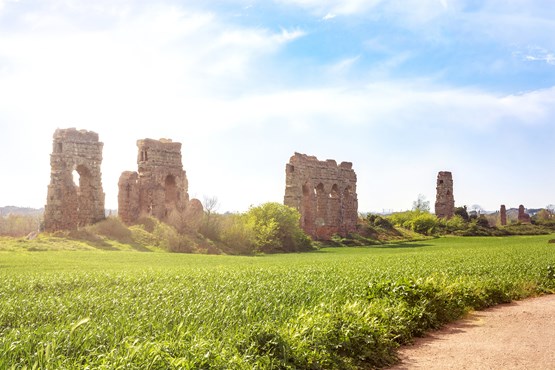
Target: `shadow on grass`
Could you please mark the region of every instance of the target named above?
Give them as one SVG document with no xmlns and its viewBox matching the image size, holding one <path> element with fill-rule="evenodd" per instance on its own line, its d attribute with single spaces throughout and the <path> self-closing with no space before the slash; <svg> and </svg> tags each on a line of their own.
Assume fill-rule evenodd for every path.
<svg viewBox="0 0 555 370">
<path fill-rule="evenodd" d="M 114 247 L 110 244 L 106 242 L 103 240 L 99 239 L 100 240 L 91 240 L 81 241 L 88 245 L 100 250 L 112 251 L 116 251 L 120 249 Z"/>
<path fill-rule="evenodd" d="M 427 247 L 431 246 L 430 244 L 420 243 L 413 243 L 407 242 L 409 243 L 396 243 L 377 245 L 372 245 L 368 247 L 370 248 L 391 249 L 410 249 Z"/>
<path fill-rule="evenodd" d="M 133 249 L 139 252 L 152 252 L 152 250 L 142 245 L 141 245 L 134 243 L 128 243 Z"/>
</svg>

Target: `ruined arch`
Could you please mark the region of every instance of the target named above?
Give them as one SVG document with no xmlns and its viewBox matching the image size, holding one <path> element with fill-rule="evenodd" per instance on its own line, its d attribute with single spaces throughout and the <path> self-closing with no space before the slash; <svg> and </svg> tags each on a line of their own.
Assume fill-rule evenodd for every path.
<svg viewBox="0 0 555 370">
<path fill-rule="evenodd" d="M 78 226 L 84 226 L 88 224 L 89 216 L 93 211 L 94 188 L 92 187 L 93 180 L 91 172 L 86 165 L 80 164 L 75 169 L 79 176 L 78 183 L 76 187 L 77 207 L 76 214 L 77 212 Z"/>
<path fill-rule="evenodd" d="M 53 147 L 51 157 L 51 180 L 48 188 L 47 203 L 45 207 L 45 231 L 69 230 L 94 223 L 105 218 L 104 201 L 104 195 L 102 185 L 100 168 L 102 160 L 102 153 L 103 143 L 98 141 L 98 134 L 91 131 L 71 129 L 56 129 L 53 138 Z M 78 181 L 74 183 L 74 170 Z"/>
<path fill-rule="evenodd" d="M 316 157 L 295 153 L 286 166 L 286 186 L 284 200 L 284 204 L 296 208 L 301 214 L 301 226 L 307 234 L 311 235 L 314 239 L 328 240 L 335 234 L 344 235 L 355 230 L 358 216 L 356 189 L 356 175 L 352 168 L 352 163 L 344 162 L 338 165 L 334 160 L 319 161 Z M 344 205 L 343 194 L 346 188 L 350 189 L 350 201 Z"/>
<path fill-rule="evenodd" d="M 179 197 L 176 180 L 175 176 L 168 174 L 164 182 L 165 201 L 166 205 L 176 204 L 175 203 Z"/>
<path fill-rule="evenodd" d="M 316 197 L 316 217 L 315 222 L 317 227 L 323 226 L 326 224 L 327 208 L 327 201 L 328 195 L 325 190 L 324 184 L 320 182 L 314 189 Z"/>
<path fill-rule="evenodd" d="M 306 182 L 302 185 L 302 198 L 300 206 L 301 219 L 300 221 L 302 228 L 311 228 L 314 223 L 315 213 L 314 206 L 315 208 L 315 196 L 314 189 L 310 183 Z"/>
<path fill-rule="evenodd" d="M 331 190 L 330 194 L 329 195 L 330 198 L 340 198 L 340 192 L 339 188 L 337 184 L 333 184 Z"/>
<path fill-rule="evenodd" d="M 118 201 L 119 215 L 124 222 L 128 224 L 134 223 L 142 216 L 152 216 L 161 220 L 165 220 L 175 211 L 179 214 L 184 214 L 189 202 L 187 177 L 182 165 L 181 154 L 181 143 L 166 139 L 155 140 L 151 139 L 143 139 L 137 141 L 138 152 L 137 156 L 138 172 L 127 171 L 122 173 L 118 184 L 119 188 Z"/>
</svg>

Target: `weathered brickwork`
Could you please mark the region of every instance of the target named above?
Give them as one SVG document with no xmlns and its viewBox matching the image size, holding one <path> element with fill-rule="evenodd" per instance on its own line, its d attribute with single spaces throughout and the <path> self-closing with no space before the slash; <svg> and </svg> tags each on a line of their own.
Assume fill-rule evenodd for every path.
<svg viewBox="0 0 555 370">
<path fill-rule="evenodd" d="M 452 173 L 447 171 L 442 171 L 438 173 L 437 180 L 436 194 L 435 211 L 436 216 L 440 218 L 444 218 L 449 219 L 454 216 L 454 205 L 453 184 Z"/>
<path fill-rule="evenodd" d="M 301 214 L 301 226 L 306 233 L 316 239 L 323 240 L 329 240 L 335 233 L 345 237 L 349 232 L 355 231 L 358 218 L 358 203 L 356 189 L 357 178 L 350 162 L 343 162 L 338 165 L 335 160 L 319 161 L 316 157 L 295 153 L 286 166 L 286 186 L 284 204 L 297 209 Z"/>
<path fill-rule="evenodd" d="M 53 150 L 50 158 L 51 168 L 51 179 L 48 189 L 44 218 L 45 231 L 69 230 L 100 221 L 106 216 L 104 207 L 105 195 L 103 191 L 101 177 L 101 167 L 103 143 L 99 142 L 98 134 L 93 131 L 71 129 L 57 129 L 53 136 Z M 78 184 L 74 183 L 74 178 L 79 177 Z"/>
<path fill-rule="evenodd" d="M 182 165 L 181 152 L 181 143 L 173 142 L 168 139 L 155 140 L 151 139 L 137 140 L 138 153 L 137 161 L 138 165 L 138 172 L 123 172 L 119 179 L 118 214 L 125 223 L 129 224 L 133 223 L 143 216 L 152 216 L 164 221 L 174 211 L 183 213 L 189 201 L 188 188 L 188 182 Z"/>
<path fill-rule="evenodd" d="M 507 216 L 506 207 L 505 205 L 501 205 L 500 210 L 500 222 L 502 226 L 508 225 L 507 224 Z"/>
<path fill-rule="evenodd" d="M 525 207 L 522 205 L 520 205 L 518 211 L 518 222 L 521 223 L 531 223 L 531 220 L 530 215 L 525 212 Z"/>
</svg>

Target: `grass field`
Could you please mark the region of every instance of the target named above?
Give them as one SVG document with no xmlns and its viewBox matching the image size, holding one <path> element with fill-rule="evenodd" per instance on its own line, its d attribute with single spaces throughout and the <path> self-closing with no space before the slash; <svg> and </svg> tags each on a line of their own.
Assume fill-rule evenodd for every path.
<svg viewBox="0 0 555 370">
<path fill-rule="evenodd" d="M 196 255 L 127 251 L 0 251 L 0 368 L 89 369 L 197 369 L 202 368 L 231 369 L 273 368 L 340 369 L 381 367 L 394 361 L 394 348 L 427 330 L 462 316 L 468 311 L 527 296 L 553 292 L 555 288 L 555 244 L 547 244 L 552 236 L 489 238 L 444 238 L 415 243 L 363 248 L 330 248 L 311 253 L 246 257 Z"/>
</svg>

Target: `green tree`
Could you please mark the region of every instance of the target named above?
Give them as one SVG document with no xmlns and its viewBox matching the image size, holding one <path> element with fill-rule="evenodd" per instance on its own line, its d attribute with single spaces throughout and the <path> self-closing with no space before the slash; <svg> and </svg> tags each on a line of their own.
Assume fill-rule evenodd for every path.
<svg viewBox="0 0 555 370">
<path fill-rule="evenodd" d="M 300 214 L 296 209 L 274 202 L 269 202 L 256 207 L 251 207 L 246 214 L 246 221 L 249 228 L 254 231 L 255 247 L 257 251 L 269 253 L 280 252 L 291 252 L 311 249 L 311 240 L 299 226 Z"/>
</svg>

